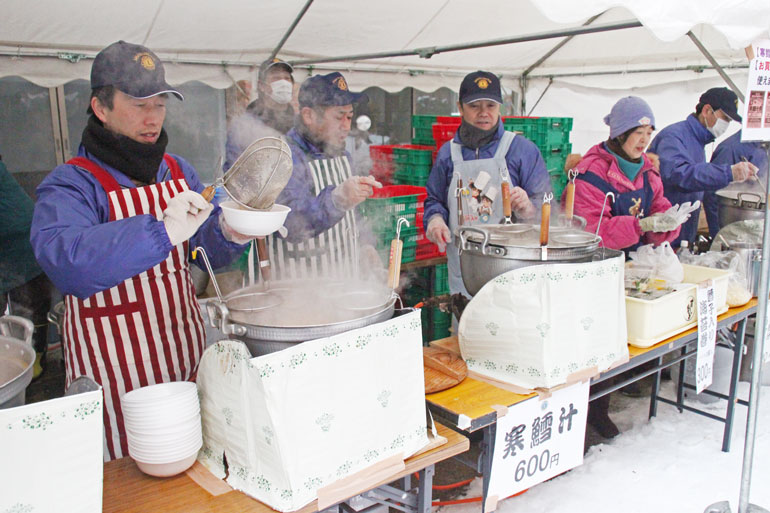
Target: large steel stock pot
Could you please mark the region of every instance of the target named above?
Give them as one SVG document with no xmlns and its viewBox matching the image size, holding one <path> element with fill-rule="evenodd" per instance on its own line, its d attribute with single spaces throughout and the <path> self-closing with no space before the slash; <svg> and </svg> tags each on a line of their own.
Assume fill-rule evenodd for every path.
<svg viewBox="0 0 770 513">
<path fill-rule="evenodd" d="M 521 224 L 461 227 L 459 228 L 460 248 L 460 266 L 463 283 L 470 294 L 475 295 L 488 281 L 505 272 L 527 266 L 561 262 L 585 262 L 593 260 L 602 239 L 591 233 L 570 227 L 554 226 L 550 228 L 549 243 L 542 247 L 539 242 L 539 225 Z"/>
</svg>

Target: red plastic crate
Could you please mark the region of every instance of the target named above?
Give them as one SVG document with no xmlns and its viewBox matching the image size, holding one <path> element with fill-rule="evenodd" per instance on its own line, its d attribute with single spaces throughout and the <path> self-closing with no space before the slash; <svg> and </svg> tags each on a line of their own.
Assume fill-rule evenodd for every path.
<svg viewBox="0 0 770 513">
<path fill-rule="evenodd" d="M 445 124 L 456 125 L 460 125 L 463 119 L 459 116 L 437 116 L 436 123 Z"/>
<path fill-rule="evenodd" d="M 397 145 L 370 145 L 369 149 L 370 153 L 370 156 L 373 161 L 383 161 L 392 162 L 392 157 L 393 149 Z"/>
<path fill-rule="evenodd" d="M 418 209 L 427 197 L 427 191 L 425 187 L 406 185 L 393 185 L 388 187 L 378 188 L 374 188 L 372 198 L 391 198 L 400 196 L 417 195 L 416 201 Z"/>
<path fill-rule="evenodd" d="M 432 124 L 432 128 L 434 139 L 436 142 L 436 148 L 440 148 L 445 142 L 452 139 L 459 128 L 459 124 L 457 125 L 443 124 Z"/>
</svg>

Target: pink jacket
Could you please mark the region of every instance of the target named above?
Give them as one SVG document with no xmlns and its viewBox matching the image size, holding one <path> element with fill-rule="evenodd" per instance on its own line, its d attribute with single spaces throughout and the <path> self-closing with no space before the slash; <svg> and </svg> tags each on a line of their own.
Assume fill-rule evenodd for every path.
<svg viewBox="0 0 770 513">
<path fill-rule="evenodd" d="M 644 213 L 645 217 L 660 212 L 664 212 L 672 206 L 663 194 L 663 187 L 659 172 L 653 166 L 650 160 L 644 155 L 644 164 L 632 183 L 621 171 L 614 156 L 604 148 L 604 144 L 600 143 L 591 148 L 584 156 L 576 168 L 579 173 L 590 171 L 600 177 L 620 193 L 642 189 L 644 185 L 644 173 L 648 173 L 648 179 L 653 191 L 652 211 Z M 672 241 L 679 235 L 680 228 L 667 232 L 642 232 L 637 218 L 631 215 L 612 216 L 609 201 L 603 216 L 599 233 L 603 240 L 604 247 L 621 250 L 639 242 L 658 245 L 666 241 Z M 575 187 L 574 214 L 585 218 L 587 222 L 586 230 L 592 232 L 596 231 L 605 195 L 594 186 L 583 180 L 576 179 Z"/>
</svg>

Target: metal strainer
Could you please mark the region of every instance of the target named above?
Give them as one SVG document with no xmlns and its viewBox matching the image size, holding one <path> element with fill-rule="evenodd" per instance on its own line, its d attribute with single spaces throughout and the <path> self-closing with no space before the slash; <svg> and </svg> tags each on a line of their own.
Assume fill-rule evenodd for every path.
<svg viewBox="0 0 770 513">
<path fill-rule="evenodd" d="M 243 207 L 254 210 L 266 210 L 271 208 L 277 197 L 286 185 L 291 175 L 293 169 L 291 152 L 288 145 L 283 139 L 276 137 L 265 137 L 256 140 L 245 149 L 232 166 L 218 182 L 235 202 Z"/>
</svg>

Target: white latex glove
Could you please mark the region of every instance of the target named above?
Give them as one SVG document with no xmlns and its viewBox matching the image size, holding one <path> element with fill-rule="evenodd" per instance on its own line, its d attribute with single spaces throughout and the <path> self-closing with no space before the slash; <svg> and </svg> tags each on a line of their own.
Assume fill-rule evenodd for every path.
<svg viewBox="0 0 770 513">
<path fill-rule="evenodd" d="M 446 248 L 446 244 L 451 241 L 451 233 L 443 218 L 440 214 L 434 214 L 430 219 L 426 231 L 426 235 L 429 240 L 438 246 L 440 252 L 444 252 Z"/>
<path fill-rule="evenodd" d="M 757 176 L 758 168 L 750 162 L 744 161 L 735 164 L 731 166 L 733 181 L 738 182 L 742 182 L 748 179 L 753 178 Z"/>
<path fill-rule="evenodd" d="M 523 188 L 516 186 L 511 191 L 511 207 L 513 212 L 516 216 L 517 220 L 535 218 L 536 209 Z"/>
<path fill-rule="evenodd" d="M 197 192 L 188 190 L 180 193 L 170 199 L 161 219 L 166 229 L 171 244 L 175 246 L 187 240 L 194 235 L 213 210 L 213 206 L 209 203 Z"/>
<path fill-rule="evenodd" d="M 218 219 L 220 228 L 226 240 L 233 243 L 241 245 L 245 244 L 258 237 L 244 234 L 238 232 L 228 225 L 222 212 L 221 211 Z"/>
<path fill-rule="evenodd" d="M 643 232 L 666 232 L 674 230 L 681 224 L 676 215 L 667 212 L 665 213 L 659 213 L 640 219 L 639 222 L 640 227 Z"/>
<path fill-rule="evenodd" d="M 374 187 L 381 188 L 383 185 L 371 176 L 352 176 L 336 187 L 332 192 L 332 200 L 335 206 L 342 210 L 348 210 L 354 207 L 372 195 Z"/>
</svg>

